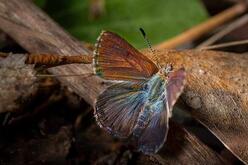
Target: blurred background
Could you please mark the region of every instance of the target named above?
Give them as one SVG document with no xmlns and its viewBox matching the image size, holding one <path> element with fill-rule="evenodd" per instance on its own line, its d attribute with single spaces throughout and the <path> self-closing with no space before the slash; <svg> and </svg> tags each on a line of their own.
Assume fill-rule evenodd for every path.
<svg viewBox="0 0 248 165">
<path fill-rule="evenodd" d="M 138 29 L 141 27 L 145 30 L 153 44 L 156 44 L 174 36 L 195 25 L 200 23 L 208 18 L 208 14 L 203 4 L 200 0 L 158 0 L 154 1 L 148 0 L 126 0 L 124 1 L 118 0 L 51 0 L 53 1 L 46 0 L 36 0 L 37 4 L 62 26 L 74 36 L 84 41 L 94 43 L 97 37 L 103 29 L 113 31 L 125 37 L 130 43 L 139 48 L 146 47 L 144 40 Z"/>
<path fill-rule="evenodd" d="M 152 45 L 156 45 L 162 42 L 172 38 L 193 27 L 205 21 L 209 18 L 234 5 L 236 3 L 244 1 L 242 0 L 178 0 L 159 0 L 155 1 L 143 0 L 128 0 L 124 1 L 116 0 L 73 0 L 69 1 L 65 0 L 55 0 L 51 1 L 47 0 L 35 0 L 36 4 L 46 11 L 47 13 L 70 33 L 77 38 L 88 43 L 94 43 L 101 30 L 108 30 L 113 31 L 121 35 L 133 45 L 138 48 L 143 48 L 147 47 L 138 29 L 141 27 L 145 30 Z M 238 26 L 222 37 L 217 40 L 215 44 L 229 41 L 233 41 L 247 39 L 248 35 L 245 28 L 247 23 L 240 26 Z M 180 48 L 193 48 L 195 47 L 215 33 L 224 29 L 234 18 L 225 22 L 224 26 L 222 25 L 217 28 L 211 30 L 203 35 L 192 43 L 186 43 Z M 226 48 L 221 50 L 241 52 L 248 50 L 242 46 L 238 46 L 234 51 L 233 48 Z"/>
</svg>

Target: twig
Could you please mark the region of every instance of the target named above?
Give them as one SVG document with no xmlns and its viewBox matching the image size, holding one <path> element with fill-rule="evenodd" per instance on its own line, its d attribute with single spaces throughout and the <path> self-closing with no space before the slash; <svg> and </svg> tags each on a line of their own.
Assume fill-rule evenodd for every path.
<svg viewBox="0 0 248 165">
<path fill-rule="evenodd" d="M 237 19 L 236 21 L 232 22 L 224 28 L 222 28 L 219 32 L 215 34 L 211 37 L 206 40 L 196 47 L 198 50 L 198 48 L 200 49 L 204 47 L 206 47 L 212 44 L 220 39 L 226 35 L 231 32 L 235 29 L 242 26 L 248 22 L 248 14 L 245 15 Z"/>
<path fill-rule="evenodd" d="M 210 31 L 228 21 L 246 11 L 247 7 L 245 4 L 241 3 L 238 4 L 226 10 L 204 22 L 200 24 L 173 38 L 159 44 L 154 47 L 157 49 L 169 49 L 174 48 L 190 41 L 192 41 L 198 38 L 204 34 Z"/>
<path fill-rule="evenodd" d="M 45 74 L 38 74 L 34 76 L 38 77 L 42 77 L 40 78 L 44 77 L 46 78 L 49 77 L 70 77 L 81 76 L 79 77 L 83 78 L 91 76 L 94 76 L 94 73 L 90 73 L 86 74 L 88 73 L 84 73 L 82 74 L 75 74 L 63 75 L 59 75 Z"/>
<path fill-rule="evenodd" d="M 198 49 L 203 50 L 210 50 L 222 48 L 234 46 L 248 44 L 248 40 L 242 40 L 240 41 L 236 41 L 230 42 L 219 44 L 214 45 L 210 46 L 207 46 L 198 48 Z"/>
<path fill-rule="evenodd" d="M 54 66 L 69 64 L 77 64 L 75 63 L 84 64 L 91 64 L 92 62 L 92 55 L 82 55 L 64 56 L 52 54 L 28 54 L 26 59 L 25 62 L 27 64 L 35 64 L 39 65 Z"/>
</svg>

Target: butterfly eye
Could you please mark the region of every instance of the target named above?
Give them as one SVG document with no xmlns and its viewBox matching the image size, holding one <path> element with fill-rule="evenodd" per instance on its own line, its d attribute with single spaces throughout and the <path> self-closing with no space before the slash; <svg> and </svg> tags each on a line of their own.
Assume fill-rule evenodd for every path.
<svg viewBox="0 0 248 165">
<path fill-rule="evenodd" d="M 168 64 L 163 70 L 164 74 L 168 74 L 168 73 L 172 72 L 173 68 L 171 64 Z"/>
</svg>

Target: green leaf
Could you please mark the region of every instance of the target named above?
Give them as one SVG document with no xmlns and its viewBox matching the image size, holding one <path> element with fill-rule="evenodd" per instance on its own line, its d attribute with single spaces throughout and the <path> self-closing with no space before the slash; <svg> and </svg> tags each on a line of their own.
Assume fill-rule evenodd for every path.
<svg viewBox="0 0 248 165">
<path fill-rule="evenodd" d="M 45 9 L 48 13 L 53 18 L 73 35 L 81 40 L 94 43 L 101 30 L 108 30 L 116 32 L 122 36 L 135 46 L 139 48 L 146 47 L 144 40 L 139 31 L 141 26 L 146 32 L 152 44 L 155 44 L 170 38 L 203 21 L 207 18 L 206 12 L 199 0 L 158 0 L 154 1 L 150 0 L 105 0 L 105 14 L 97 20 L 93 20 L 89 19 L 89 1 L 81 0 L 53 0 L 51 1 L 46 1 L 46 5 Z"/>
<path fill-rule="evenodd" d="M 33 1 L 37 4 L 36 5 L 40 7 L 44 7 L 46 3 L 46 0 L 35 0 Z"/>
</svg>

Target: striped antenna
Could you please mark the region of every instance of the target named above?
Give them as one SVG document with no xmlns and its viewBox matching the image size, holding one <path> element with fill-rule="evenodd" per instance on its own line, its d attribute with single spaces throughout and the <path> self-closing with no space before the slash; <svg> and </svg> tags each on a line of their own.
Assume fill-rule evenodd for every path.
<svg viewBox="0 0 248 165">
<path fill-rule="evenodd" d="M 160 69 L 161 67 L 158 62 L 158 58 L 155 53 L 155 51 L 152 47 L 150 42 L 147 37 L 145 31 L 144 32 L 143 28 L 139 28 L 139 29 L 141 32 L 143 36 L 146 41 L 149 48 L 155 57 L 156 59 L 156 64 Z"/>
<path fill-rule="evenodd" d="M 144 32 L 143 28 L 139 28 L 139 29 L 141 32 L 143 36 L 146 41 L 148 46 L 153 54 L 155 54 L 155 52 L 152 47 L 150 42 L 147 37 L 145 31 Z"/>
</svg>

